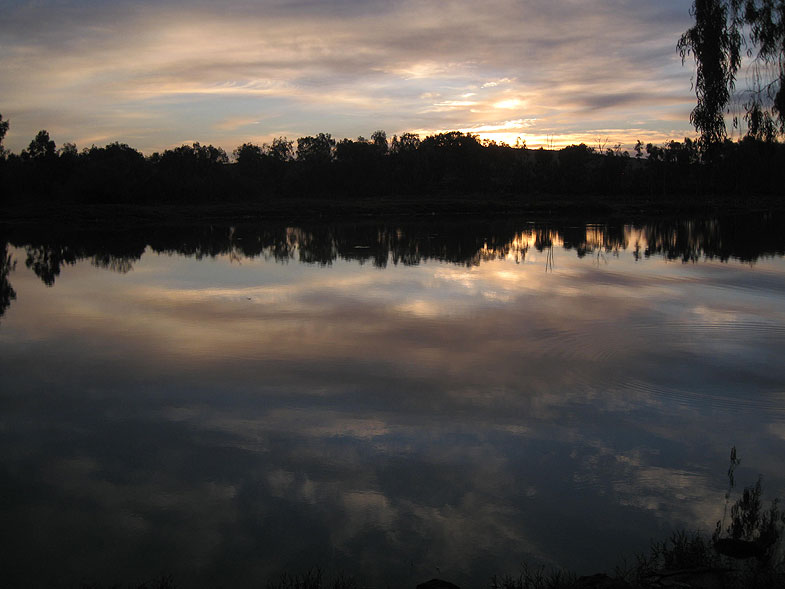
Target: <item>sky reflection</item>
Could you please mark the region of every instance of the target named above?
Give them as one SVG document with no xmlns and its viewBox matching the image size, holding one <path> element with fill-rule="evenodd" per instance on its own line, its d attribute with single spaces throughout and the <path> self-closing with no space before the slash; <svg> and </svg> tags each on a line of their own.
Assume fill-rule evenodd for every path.
<svg viewBox="0 0 785 589">
<path fill-rule="evenodd" d="M 735 443 L 744 459 L 736 477 L 744 485 L 763 472 L 770 495 L 784 492 L 780 459 L 785 441 L 785 369 L 777 356 L 785 341 L 785 266 L 779 257 L 750 266 L 736 262 L 683 265 L 658 258 L 636 259 L 631 247 L 606 256 L 578 255 L 556 246 L 552 271 L 545 272 L 546 250 L 465 265 L 427 261 L 414 266 L 375 267 L 341 259 L 322 266 L 223 256 L 200 260 L 146 251 L 126 274 L 99 269 L 84 259 L 64 268 L 52 289 L 21 263 L 10 274 L 17 297 L 0 324 L 0 434 L 1 476 L 8 493 L 1 515 L 5 528 L 17 530 L 17 543 L 2 556 L 13 581 L 32 574 L 41 583 L 136 581 L 171 572 L 185 584 L 252 583 L 281 571 L 319 565 L 356 572 L 372 583 L 412 586 L 437 574 L 467 585 L 481 584 L 493 573 L 514 572 L 524 559 L 591 572 L 605 569 L 676 527 L 710 530 L 721 513 L 728 448 Z M 54 564 L 47 570 L 34 566 L 44 554 Z M 25 250 L 12 247 L 11 256 L 23 261 Z"/>
</svg>

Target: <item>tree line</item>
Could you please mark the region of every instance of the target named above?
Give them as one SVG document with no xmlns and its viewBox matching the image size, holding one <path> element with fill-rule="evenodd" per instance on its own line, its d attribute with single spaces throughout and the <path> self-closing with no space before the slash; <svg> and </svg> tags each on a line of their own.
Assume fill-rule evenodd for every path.
<svg viewBox="0 0 785 589">
<path fill-rule="evenodd" d="M 0 156 L 0 179 L 6 203 L 41 200 L 78 203 L 130 203 L 251 202 L 290 196 L 353 198 L 428 194 L 488 194 L 518 196 L 533 194 L 661 195 L 780 194 L 785 181 L 783 144 L 749 135 L 741 140 L 715 142 L 709 159 L 699 140 L 670 141 L 663 145 L 637 143 L 632 153 L 617 147 L 590 147 L 583 143 L 554 150 L 534 149 L 479 139 L 476 135 L 455 131 L 421 137 L 409 132 L 388 140 L 385 131 L 377 131 L 367 138 L 335 140 L 328 132 L 296 139 L 278 138 L 267 144 L 246 143 L 236 148 L 230 157 L 222 148 L 192 143 L 146 156 L 127 144 L 118 142 L 80 149 L 68 142 L 58 147 L 45 130 L 41 130 L 18 155 L 3 150 Z M 0 147 L 9 123 L 0 117 Z"/>
</svg>

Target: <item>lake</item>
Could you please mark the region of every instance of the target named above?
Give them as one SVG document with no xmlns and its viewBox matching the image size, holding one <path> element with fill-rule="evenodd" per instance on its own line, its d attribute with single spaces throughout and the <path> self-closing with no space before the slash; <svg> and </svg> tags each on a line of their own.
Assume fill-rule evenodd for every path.
<svg viewBox="0 0 785 589">
<path fill-rule="evenodd" d="M 284 572 L 297 573 L 313 567 L 353 574 L 366 586 L 410 587 L 437 576 L 467 587 L 485 587 L 492 574 L 518 573 L 521 563 L 563 567 L 585 574 L 607 571 L 678 529 L 711 532 L 724 509 L 729 451 L 735 444 L 741 459 L 732 498 L 763 475 L 765 497 L 785 496 L 785 217 L 768 214 L 706 219 L 621 222 L 443 221 L 265 224 L 121 228 L 17 227 L 0 236 L 5 251 L 0 268 L 0 516 L 7 540 L 0 562 L 8 586 L 139 583 L 167 574 L 183 587 L 260 586 Z"/>
</svg>

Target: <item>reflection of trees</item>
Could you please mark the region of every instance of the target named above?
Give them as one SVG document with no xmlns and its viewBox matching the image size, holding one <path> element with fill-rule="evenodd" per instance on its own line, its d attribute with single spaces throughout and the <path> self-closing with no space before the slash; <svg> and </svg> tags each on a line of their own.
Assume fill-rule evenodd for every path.
<svg viewBox="0 0 785 589">
<path fill-rule="evenodd" d="M 119 256 L 113 256 L 103 252 L 93 256 L 92 263 L 95 267 L 110 270 L 121 274 L 125 274 L 129 272 L 133 269 L 133 263 L 137 259 Z"/>
<path fill-rule="evenodd" d="M 136 232 L 113 232 L 105 231 L 97 232 L 81 231 L 75 234 L 54 235 L 45 230 L 39 233 L 32 229 L 27 238 L 15 239 L 17 245 L 24 246 L 26 253 L 25 265 L 32 270 L 47 286 L 52 286 L 59 275 L 62 267 L 66 265 L 72 265 L 83 259 L 90 259 L 95 266 L 123 273 L 130 271 L 134 262 L 140 258 L 145 248 L 145 239 Z"/>
<path fill-rule="evenodd" d="M 734 258 L 747 262 L 753 262 L 765 255 L 785 255 L 785 221 L 780 216 L 768 214 L 757 217 L 754 222 L 750 219 L 739 217 L 722 220 L 694 220 L 675 223 L 654 223 L 646 225 L 643 230 L 647 247 L 644 255 L 662 255 L 672 260 L 696 261 L 704 257 L 715 258 L 725 261 Z"/>
<path fill-rule="evenodd" d="M 16 298 L 16 294 L 10 282 L 9 277 L 10 272 L 14 269 L 15 263 L 8 251 L 8 244 L 5 242 L 0 252 L 0 318 L 4 314 L 6 310 L 10 305 L 11 301 Z"/>
<path fill-rule="evenodd" d="M 51 287 L 54 283 L 56 278 L 60 274 L 60 270 L 63 265 L 73 265 L 80 258 L 75 251 L 67 246 L 43 244 L 35 246 L 27 246 L 26 251 L 27 255 L 25 263 L 27 267 L 33 270 L 36 275 L 46 284 Z"/>
<path fill-rule="evenodd" d="M 769 214 L 706 220 L 661 220 L 636 224 L 530 223 L 523 221 L 466 221 L 414 222 L 395 224 L 356 223 L 334 224 L 304 224 L 294 228 L 282 224 L 222 226 L 159 227 L 133 231 L 86 231 L 57 235 L 28 228 L 13 232 L 11 242 L 25 247 L 27 264 L 45 284 L 52 285 L 63 267 L 88 258 L 95 266 L 123 273 L 129 272 L 148 246 L 153 252 L 201 258 L 226 255 L 232 259 L 261 258 L 284 262 L 295 260 L 309 264 L 329 265 L 337 260 L 357 261 L 383 268 L 390 264 L 414 265 L 430 260 L 471 266 L 502 258 L 523 261 L 531 248 L 551 253 L 560 247 L 581 257 L 589 255 L 600 257 L 629 249 L 637 260 L 653 256 L 688 262 L 706 258 L 735 259 L 750 262 L 764 256 L 785 254 L 785 217 Z"/>
</svg>

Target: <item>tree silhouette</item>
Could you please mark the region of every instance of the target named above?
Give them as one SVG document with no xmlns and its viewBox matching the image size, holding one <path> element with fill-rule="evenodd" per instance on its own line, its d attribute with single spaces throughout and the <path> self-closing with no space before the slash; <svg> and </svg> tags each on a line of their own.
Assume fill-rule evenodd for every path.
<svg viewBox="0 0 785 589">
<path fill-rule="evenodd" d="M 21 154 L 24 159 L 40 160 L 53 159 L 56 155 L 56 147 L 55 143 L 50 137 L 46 130 L 41 130 L 30 143 L 27 149 Z"/>
<path fill-rule="evenodd" d="M 250 143 L 245 143 L 234 150 L 233 154 L 237 162 L 241 169 L 249 171 L 253 173 L 262 166 L 265 156 L 263 148 L 258 145 Z"/>
<path fill-rule="evenodd" d="M 398 153 L 413 152 L 417 150 L 420 144 L 420 138 L 418 134 L 406 132 L 401 135 L 400 138 L 394 136 L 392 142 L 391 151 L 396 154 Z"/>
<path fill-rule="evenodd" d="M 267 151 L 268 155 L 278 162 L 288 162 L 292 160 L 294 156 L 293 142 L 284 137 L 278 137 L 273 140 Z"/>
<path fill-rule="evenodd" d="M 71 160 L 75 160 L 78 156 L 78 150 L 76 144 L 69 142 L 65 142 L 58 151 L 58 153 L 60 158 L 65 158 Z"/>
<path fill-rule="evenodd" d="M 101 148 L 94 146 L 85 150 L 79 158 L 79 183 L 83 190 L 83 199 L 94 202 L 118 202 L 132 200 L 146 175 L 144 156 L 138 151 L 124 143 L 114 142 Z M 61 151 L 60 164 L 74 163 L 75 159 L 76 150 L 68 148 L 66 144 Z"/>
<path fill-rule="evenodd" d="M 320 133 L 316 136 L 308 136 L 297 139 L 297 159 L 303 163 L 315 165 L 326 164 L 330 162 L 332 158 L 332 151 L 335 145 L 335 141 L 330 134 Z"/>
<path fill-rule="evenodd" d="M 755 58 L 753 86 L 750 92 L 750 99 L 745 105 L 747 111 L 746 120 L 750 135 L 760 139 L 772 140 L 777 132 L 785 134 L 785 0 L 746 0 L 744 19 L 749 26 L 751 43 L 759 49 Z M 766 78 L 766 71 L 777 70 L 773 78 Z"/>
<path fill-rule="evenodd" d="M 5 150 L 2 144 L 5 136 L 9 128 L 9 123 L 7 120 L 3 120 L 2 114 L 0 114 L 0 158 L 3 158 L 5 155 Z"/>
<path fill-rule="evenodd" d="M 160 157 L 160 163 L 165 169 L 179 173 L 205 173 L 218 166 L 228 163 L 228 157 L 223 149 L 210 145 L 204 146 L 196 142 L 191 145 L 184 145 L 164 152 Z"/>
<path fill-rule="evenodd" d="M 335 151 L 335 157 L 336 161 L 342 164 L 349 164 L 368 165 L 372 162 L 377 150 L 375 145 L 366 141 L 361 136 L 355 141 L 348 139 L 343 139 L 336 144 Z"/>
<path fill-rule="evenodd" d="M 386 132 L 382 130 L 376 130 L 371 136 L 371 140 L 377 150 L 382 154 L 387 154 L 388 150 L 388 144 Z"/>
<path fill-rule="evenodd" d="M 2 201 L 55 199 L 63 203 L 110 203 L 241 202 L 288 207 L 287 202 L 328 196 L 334 211 L 362 200 L 369 204 L 377 197 L 395 195 L 400 201 L 379 201 L 379 207 L 406 207 L 406 213 L 452 209 L 443 197 L 451 194 L 472 210 L 528 207 L 521 194 L 592 195 L 585 206 L 598 206 L 596 195 L 703 195 L 711 198 L 726 194 L 779 195 L 785 178 L 785 169 L 780 164 L 785 153 L 785 145 L 750 133 L 740 142 L 720 141 L 724 136 L 723 112 L 717 113 L 701 141 L 672 141 L 660 146 L 638 141 L 633 159 L 617 145 L 602 152 L 582 144 L 555 150 L 534 150 L 479 139 L 474 134 L 452 131 L 421 137 L 408 132 L 394 137 L 389 144 L 384 131 L 375 131 L 370 138 L 336 141 L 326 132 L 298 139 L 295 159 L 292 140 L 277 138 L 270 144 L 245 143 L 233 151 L 237 163 L 230 163 L 225 151 L 211 145 L 184 145 L 145 157 L 134 148 L 119 142 L 78 151 L 75 145 L 67 143 L 58 151 L 46 131 L 39 132 L 22 154 L 0 159 Z M 433 196 L 440 202 L 413 206 L 409 195 Z M 462 197 L 472 194 L 480 197 L 467 200 Z M 710 160 L 723 165 L 703 165 Z"/>
<path fill-rule="evenodd" d="M 785 0 L 695 0 L 690 12 L 695 17 L 695 25 L 686 31 L 679 40 L 678 47 L 683 61 L 692 54 L 696 63 L 696 76 L 694 84 L 698 103 L 690 116 L 690 121 L 700 133 L 704 148 L 717 144 L 726 138 L 725 114 L 734 95 L 736 78 L 742 60 L 741 49 L 747 47 L 747 56 L 753 59 L 753 73 L 751 86 L 745 90 L 748 99 L 744 104 L 747 133 L 754 138 L 772 141 L 778 134 L 785 134 Z"/>
<path fill-rule="evenodd" d="M 698 103 L 690 115 L 690 121 L 701 135 L 704 145 L 714 145 L 724 140 L 726 133 L 724 114 L 735 86 L 735 77 L 741 62 L 740 47 L 741 39 L 738 27 L 738 0 L 695 0 L 691 12 L 695 19 L 695 25 L 686 31 L 679 40 L 678 46 L 683 62 L 690 53 L 694 56 L 697 69 L 694 85 Z"/>
</svg>

